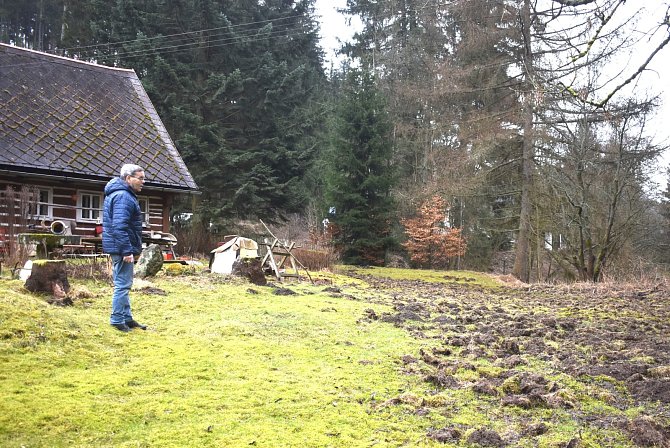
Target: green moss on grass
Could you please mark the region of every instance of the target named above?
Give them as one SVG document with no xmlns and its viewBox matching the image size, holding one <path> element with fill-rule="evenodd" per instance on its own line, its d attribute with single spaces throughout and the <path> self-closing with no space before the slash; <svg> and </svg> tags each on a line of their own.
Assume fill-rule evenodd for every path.
<svg viewBox="0 0 670 448">
<path fill-rule="evenodd" d="M 352 266 L 339 266 L 338 269 L 344 272 L 370 275 L 398 280 L 417 280 L 436 283 L 455 283 L 464 284 L 489 288 L 497 288 L 501 286 L 501 283 L 489 275 L 471 271 L 449 271 L 427 270 L 408 269 L 381 267 L 367 267 L 363 268 Z"/>
<path fill-rule="evenodd" d="M 271 288 L 256 287 L 253 294 L 248 283 L 216 284 L 196 277 L 157 279 L 151 287 L 166 294 L 151 294 L 142 289 L 130 293 L 136 319 L 149 325 L 149 330 L 120 333 L 108 324 L 111 290 L 108 284 L 87 283 L 98 299 L 68 307 L 54 307 L 23 291 L 19 282 L 1 281 L 0 320 L 0 384 L 3 390 L 0 402 L 0 445 L 5 446 L 185 446 L 310 446 L 411 445 L 424 438 L 430 421 L 407 413 L 395 405 L 379 411 L 378 404 L 398 395 L 399 390 L 409 393 L 420 384 L 417 379 L 400 374 L 398 355 L 416 351 L 415 343 L 400 329 L 379 322 L 357 323 L 368 303 L 323 294 L 322 287 L 310 287 L 298 296 L 275 296 Z"/>
<path fill-rule="evenodd" d="M 149 325 L 149 330 L 122 334 L 108 324 L 111 290 L 109 282 L 71 280 L 72 287 L 87 292 L 70 307 L 55 307 L 25 291 L 21 282 L 0 280 L 0 446 L 208 446 L 325 447 L 468 446 L 466 438 L 480 428 L 491 428 L 514 446 L 557 448 L 578 437 L 582 447 L 633 447 L 631 440 L 619 426 L 599 425 L 661 411 L 649 406 L 625 409 L 626 387 L 609 376 L 573 377 L 559 371 L 550 359 L 522 352 L 524 363 L 510 367 L 494 362 L 493 351 L 471 352 L 464 358 L 458 346 L 439 354 L 440 362 L 426 362 L 419 353 L 420 347 L 437 347 L 452 337 L 482 330 L 471 322 L 447 333 L 427 320 L 399 325 L 371 317 L 370 307 L 377 316 L 394 315 L 397 297 L 413 296 L 383 289 L 384 281 L 369 288 L 366 275 L 440 283 L 453 282 L 450 272 L 344 268 L 339 274 L 314 273 L 315 284 L 291 281 L 280 285 L 297 293 L 289 296 L 275 295 L 275 286 L 255 286 L 239 278 L 203 275 L 158 277 L 150 282 L 137 282 L 130 296 L 136 319 Z M 523 394 L 521 383 L 531 375 L 539 380 L 547 401 L 537 400 L 529 407 L 501 405 L 507 395 Z M 494 304 L 482 299 L 481 310 L 498 307 L 514 316 L 528 313 L 511 293 Z M 430 429 L 458 428 L 462 435 L 460 441 L 445 445 L 426 436 Z M 468 304 L 446 294 L 429 303 L 447 310 L 454 304 L 464 314 Z M 546 432 L 533 436 L 527 435 L 530 427 L 544 423 Z M 474 386 L 488 383 L 494 395 Z M 590 316 L 587 325 L 598 325 L 598 316 Z M 659 364 L 657 375 L 664 379 L 667 371 Z M 559 347 L 558 342 L 546 339 L 548 347 Z M 587 344 L 577 349 L 590 354 Z M 446 382 L 433 381 L 439 374 Z"/>
</svg>

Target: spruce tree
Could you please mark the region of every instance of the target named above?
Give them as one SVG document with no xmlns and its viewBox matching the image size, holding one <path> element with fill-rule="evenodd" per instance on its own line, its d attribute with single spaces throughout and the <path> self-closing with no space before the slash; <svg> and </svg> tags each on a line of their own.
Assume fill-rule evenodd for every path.
<svg viewBox="0 0 670 448">
<path fill-rule="evenodd" d="M 331 140 L 329 172 L 326 186 L 329 203 L 334 209 L 330 220 L 337 230 L 336 243 L 341 250 L 344 263 L 382 265 L 385 260 L 386 251 L 393 245 L 394 241 L 390 234 L 394 210 L 390 192 L 393 182 L 393 170 L 390 162 L 392 154 L 391 126 L 386 109 L 386 103 L 380 91 L 376 88 L 374 76 L 370 72 L 351 70 L 346 75 L 339 101 L 336 107 Z"/>
<path fill-rule="evenodd" d="M 268 222 L 278 221 L 287 213 L 301 211 L 307 196 L 304 178 L 317 146 L 315 134 L 323 119 L 321 95 L 326 80 L 323 70 L 317 23 L 313 16 L 313 0 L 249 2 L 222 2 L 218 0 L 120 0 L 112 2 L 101 0 L 73 0 L 64 5 L 56 0 L 45 0 L 45 24 L 52 32 L 44 39 L 44 48 L 59 48 L 59 54 L 135 70 L 201 190 L 200 205 L 201 219 L 207 223 L 228 222 L 232 220 L 262 218 Z M 37 3 L 31 0 L 24 11 L 18 5 L 11 10 L 31 24 L 38 13 Z M 35 38 L 16 24 L 9 32 L 11 38 L 29 44 Z M 61 46 L 56 40 L 64 29 Z M 173 212 L 178 213 L 180 204 L 176 204 Z"/>
</svg>

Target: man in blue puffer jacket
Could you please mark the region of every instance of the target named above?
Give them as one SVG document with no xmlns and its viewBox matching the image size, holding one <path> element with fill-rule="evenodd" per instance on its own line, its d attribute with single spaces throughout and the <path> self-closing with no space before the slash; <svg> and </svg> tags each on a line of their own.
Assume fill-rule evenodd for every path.
<svg viewBox="0 0 670 448">
<path fill-rule="evenodd" d="M 123 332 L 127 332 L 134 328 L 140 328 L 146 331 L 147 327 L 134 320 L 131 312 L 129 294 L 133 282 L 134 262 L 142 250 L 142 216 L 137 197 L 137 193 L 141 192 L 145 179 L 144 169 L 137 165 L 127 164 L 121 168 L 119 177 L 111 179 L 104 189 L 105 197 L 103 209 L 103 228 L 102 237 L 103 251 L 111 256 L 113 264 L 113 279 L 114 289 L 112 299 L 111 325 Z"/>
</svg>

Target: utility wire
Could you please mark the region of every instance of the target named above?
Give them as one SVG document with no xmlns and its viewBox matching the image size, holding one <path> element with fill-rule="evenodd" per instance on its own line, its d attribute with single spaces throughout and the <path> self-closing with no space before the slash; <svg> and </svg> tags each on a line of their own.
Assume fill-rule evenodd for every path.
<svg viewBox="0 0 670 448">
<path fill-rule="evenodd" d="M 146 40 L 164 39 L 181 36 L 188 37 L 195 34 L 221 30 L 228 30 L 232 28 L 247 27 L 245 26 L 264 24 L 278 22 L 296 18 L 305 17 L 301 15 L 294 15 L 281 18 L 235 24 L 228 24 L 224 26 L 206 29 L 189 31 L 180 33 L 147 37 Z M 87 49 L 94 49 L 100 47 L 107 47 L 111 45 L 118 45 L 135 42 L 137 39 L 128 40 L 110 43 L 104 43 L 84 46 L 80 46 L 61 49 L 63 51 L 77 51 Z"/>
<path fill-rule="evenodd" d="M 242 30 L 239 34 L 231 36 L 213 35 L 208 36 L 208 40 L 203 42 L 181 42 L 191 35 L 208 32 L 264 23 L 272 23 L 274 20 L 262 20 L 264 21 L 251 22 L 235 25 L 161 36 L 150 37 L 143 40 L 136 39 L 119 42 L 104 43 L 86 46 L 72 47 L 68 50 L 77 49 L 114 49 L 124 43 L 150 42 L 171 37 L 178 37 L 177 41 L 170 45 L 164 45 L 159 47 L 122 51 L 112 51 L 110 55 L 97 54 L 101 61 L 112 58 L 126 57 L 130 58 L 148 56 L 155 54 L 169 54 L 196 48 L 205 49 L 215 48 L 239 44 L 258 42 L 270 39 L 283 38 L 289 38 L 306 35 L 306 31 L 311 31 L 306 24 L 299 25 L 303 28 L 291 28 L 287 25 L 282 28 L 272 30 L 268 32 L 263 32 L 263 28 L 257 28 Z M 37 65 L 43 62 L 28 62 L 19 64 L 5 65 L 1 68 Z M 280 19 L 273 19 L 279 21 L 304 16 L 291 16 Z M 65 52 L 69 49 L 59 49 L 58 52 Z M 249 40 L 249 36 L 255 36 Z"/>
<path fill-rule="evenodd" d="M 127 58 L 137 58 L 147 56 L 156 56 L 177 53 L 183 51 L 191 50 L 196 48 L 201 49 L 207 49 L 216 48 L 239 44 L 235 37 L 231 39 L 222 39 L 224 42 L 216 41 L 220 43 L 203 45 L 199 43 L 189 44 L 183 44 L 158 48 L 150 48 L 139 50 L 122 52 L 116 52 L 109 54 L 99 54 L 95 56 L 97 58 L 94 64 L 98 64 L 99 62 L 122 57 Z M 304 36 L 304 32 L 295 32 L 297 33 L 268 35 L 246 40 L 243 43 L 250 43 L 264 41 L 272 38 Z M 30 62 L 14 64 L 4 64 L 0 66 L 0 70 L 17 67 L 25 67 L 51 63 L 48 61 L 38 61 L 34 62 Z M 86 61 L 82 60 L 81 62 L 91 63 L 91 61 Z"/>
<path fill-rule="evenodd" d="M 136 57 L 149 56 L 153 54 L 168 54 L 197 48 L 202 49 L 214 48 L 238 44 L 258 42 L 274 38 L 304 36 L 305 34 L 304 30 L 296 30 L 291 33 L 285 33 L 286 30 L 279 30 L 264 34 L 252 33 L 254 34 L 227 37 L 223 37 L 203 42 L 177 43 L 173 45 L 167 45 L 159 47 L 113 52 L 107 57 Z M 248 36 L 256 36 L 250 39 L 243 39 Z M 107 55 L 99 55 L 104 59 Z"/>
</svg>

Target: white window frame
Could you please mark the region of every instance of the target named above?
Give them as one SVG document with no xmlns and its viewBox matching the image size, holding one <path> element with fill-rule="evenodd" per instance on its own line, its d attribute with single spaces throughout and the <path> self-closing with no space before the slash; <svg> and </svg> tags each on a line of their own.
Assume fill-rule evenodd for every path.
<svg viewBox="0 0 670 448">
<path fill-rule="evenodd" d="M 99 192 L 89 191 L 78 191 L 77 196 L 77 220 L 84 222 L 100 223 L 102 219 L 103 194 Z M 98 198 L 99 207 L 95 208 L 89 205 L 88 207 L 84 207 L 84 196 L 89 197 L 89 202 L 93 198 Z M 97 212 L 97 216 L 94 217 L 90 216 L 85 217 L 85 211 L 89 213 L 92 212 Z"/>
<path fill-rule="evenodd" d="M 150 202 L 148 197 L 139 197 L 138 202 L 141 212 L 142 216 L 142 220 L 143 226 L 150 227 Z"/>
<path fill-rule="evenodd" d="M 53 189 L 46 187 L 36 187 L 37 195 L 35 206 L 35 213 L 31 215 L 33 218 L 40 219 L 51 219 L 53 216 Z M 41 197 L 43 193 L 46 193 L 46 201 L 41 201 L 42 197 Z M 44 211 L 47 213 L 40 213 Z"/>
</svg>

